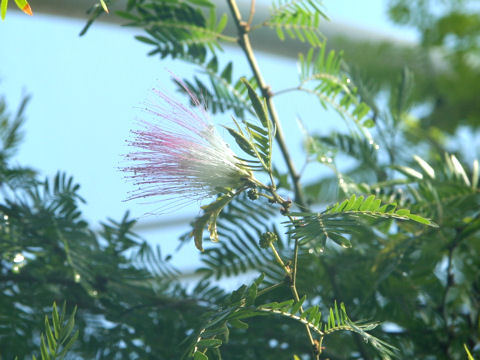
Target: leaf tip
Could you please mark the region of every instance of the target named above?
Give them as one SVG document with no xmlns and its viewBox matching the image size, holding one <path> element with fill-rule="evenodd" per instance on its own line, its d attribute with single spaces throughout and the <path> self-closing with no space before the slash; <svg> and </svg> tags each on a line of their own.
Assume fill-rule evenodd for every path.
<svg viewBox="0 0 480 360">
<path fill-rule="evenodd" d="M 30 16 L 33 16 L 33 12 L 29 4 L 27 2 L 24 7 L 22 9 L 23 12 Z"/>
</svg>

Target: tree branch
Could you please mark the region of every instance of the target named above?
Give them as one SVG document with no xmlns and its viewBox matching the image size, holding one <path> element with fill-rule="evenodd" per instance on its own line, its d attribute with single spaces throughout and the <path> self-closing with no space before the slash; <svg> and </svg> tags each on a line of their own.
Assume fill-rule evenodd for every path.
<svg viewBox="0 0 480 360">
<path fill-rule="evenodd" d="M 295 197 L 295 201 L 303 211 L 305 208 L 305 202 L 303 192 L 299 182 L 300 178 L 297 172 L 286 145 L 282 127 L 277 114 L 275 106 L 273 102 L 273 94 L 270 88 L 266 83 L 261 73 L 251 45 L 249 36 L 250 26 L 247 22 L 243 21 L 239 10 L 235 0 L 227 0 L 230 9 L 232 13 L 238 32 L 238 42 L 245 54 L 251 69 L 259 86 L 262 95 L 266 100 L 269 114 L 276 128 L 276 135 L 275 137 L 289 172 L 294 187 Z"/>
</svg>

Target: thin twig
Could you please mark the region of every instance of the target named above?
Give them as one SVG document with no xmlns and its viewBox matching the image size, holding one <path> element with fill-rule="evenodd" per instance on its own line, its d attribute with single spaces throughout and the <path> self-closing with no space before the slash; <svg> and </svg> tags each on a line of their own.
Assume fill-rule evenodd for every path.
<svg viewBox="0 0 480 360">
<path fill-rule="evenodd" d="M 250 28 L 252 23 L 255 11 L 255 8 L 256 0 L 251 0 L 251 4 L 250 8 L 249 17 L 247 23 L 248 28 Z"/>
<path fill-rule="evenodd" d="M 250 14 L 249 22 L 243 21 L 237 5 L 236 0 L 226 0 L 233 16 L 238 32 L 238 43 L 244 52 L 262 94 L 266 101 L 269 114 L 272 121 L 276 128 L 276 133 L 275 137 L 287 167 L 294 187 L 295 197 L 295 201 L 302 210 L 306 210 L 305 205 L 306 205 L 300 183 L 300 177 L 296 170 L 285 141 L 282 128 L 273 101 L 273 94 L 270 88 L 264 80 L 253 52 L 248 34 L 252 15 L 254 12 L 254 1 L 252 0 L 252 7 Z M 273 245 L 271 247 L 277 261 L 284 270 L 290 279 L 290 287 L 295 300 L 298 302 L 299 298 L 295 280 L 298 254 L 298 240 L 295 244 L 293 264 L 295 270 L 293 273 L 284 263 Z M 315 359 L 319 360 L 320 349 L 318 347 L 318 343 L 313 337 L 309 327 L 306 325 L 306 331 L 312 347 L 312 352 Z M 279 197 L 275 190 L 275 185 L 272 180 L 270 192 L 277 201 L 284 206 L 285 215 L 292 217 L 288 214 L 289 202 L 284 200 Z M 299 312 L 303 312 L 302 307 Z"/>
<path fill-rule="evenodd" d="M 292 271 L 283 261 L 279 255 L 277 250 L 276 250 L 275 246 L 272 241 L 272 243 L 270 243 L 270 247 L 273 253 L 276 260 L 280 265 L 290 280 L 290 287 L 295 301 L 298 302 L 300 299 L 295 285 L 292 277 L 293 275 Z M 314 338 L 308 325 L 305 325 L 306 331 L 307 331 L 307 335 L 312 346 L 312 351 L 314 356 L 316 360 L 319 360 L 320 349 L 318 348 L 317 343 Z M 302 305 L 299 309 L 300 313 L 304 312 Z"/>
<path fill-rule="evenodd" d="M 298 243 L 298 239 L 295 239 L 294 254 L 293 260 L 292 279 L 292 285 L 295 289 L 296 287 L 296 278 L 297 272 L 298 254 L 298 247 L 299 247 Z"/>
<path fill-rule="evenodd" d="M 279 265 L 280 265 L 287 275 L 291 276 L 291 272 L 289 268 L 287 268 L 287 267 L 281 258 L 272 241 L 269 245 L 274 255 L 275 259 Z"/>
<path fill-rule="evenodd" d="M 297 267 L 298 259 L 298 253 L 299 243 L 297 238 L 295 241 L 293 261 L 293 269 L 289 266 L 285 264 L 279 255 L 273 243 L 269 243 L 275 258 L 285 272 L 290 284 L 290 288 L 294 298 L 297 303 L 300 299 L 296 286 Z M 269 190 L 272 194 L 273 200 L 283 206 L 284 215 L 288 217 L 293 224 L 294 217 L 289 213 L 289 209 L 290 201 L 283 199 L 276 191 L 274 183 Z M 312 352 L 315 359 L 319 360 L 320 355 L 322 350 L 321 349 L 318 342 L 314 339 L 310 329 L 307 324 L 305 327 L 307 332 L 307 335 L 312 346 Z M 302 305 L 299 309 L 300 313 L 304 312 Z"/>
<path fill-rule="evenodd" d="M 258 297 L 267 293 L 275 289 L 284 285 L 285 284 L 281 282 L 270 286 L 259 291 L 258 290 L 257 297 Z"/>
<path fill-rule="evenodd" d="M 260 89 L 262 95 L 266 100 L 269 114 L 276 128 L 276 135 L 275 137 L 289 172 L 294 187 L 295 197 L 295 201 L 304 211 L 305 203 L 302 189 L 299 182 L 300 178 L 296 170 L 285 141 L 283 131 L 273 101 L 273 94 L 270 88 L 264 80 L 253 52 L 248 33 L 249 32 L 248 25 L 242 18 L 236 2 L 235 0 L 227 0 L 228 4 L 233 15 L 238 32 L 238 42 L 245 54 Z"/>
<path fill-rule="evenodd" d="M 294 86 L 296 87 L 292 87 L 276 91 L 273 95 L 274 96 L 282 95 L 288 93 L 301 90 L 300 89 L 300 86 Z"/>
</svg>

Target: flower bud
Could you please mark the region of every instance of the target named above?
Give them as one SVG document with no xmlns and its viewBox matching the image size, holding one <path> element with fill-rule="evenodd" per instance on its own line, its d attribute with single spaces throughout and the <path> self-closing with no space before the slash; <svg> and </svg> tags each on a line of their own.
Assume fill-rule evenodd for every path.
<svg viewBox="0 0 480 360">
<path fill-rule="evenodd" d="M 259 198 L 258 191 L 257 189 L 253 188 L 254 189 L 250 189 L 247 194 L 250 200 L 257 200 Z"/>
<path fill-rule="evenodd" d="M 268 248 L 272 242 L 274 242 L 278 240 L 278 236 L 275 233 L 271 232 L 266 232 L 261 235 L 259 243 L 260 247 L 266 249 L 264 248 Z"/>
</svg>

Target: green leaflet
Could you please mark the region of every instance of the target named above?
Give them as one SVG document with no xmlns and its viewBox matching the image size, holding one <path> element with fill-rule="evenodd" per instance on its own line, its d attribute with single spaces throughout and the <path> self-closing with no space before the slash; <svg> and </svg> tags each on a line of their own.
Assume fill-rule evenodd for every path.
<svg viewBox="0 0 480 360">
<path fill-rule="evenodd" d="M 204 360 L 209 358 L 205 354 L 209 349 L 218 348 L 224 342 L 228 342 L 229 330 L 227 325 L 233 320 L 234 327 L 246 328 L 248 325 L 239 319 L 255 316 L 253 305 L 257 295 L 257 290 L 264 277 L 262 273 L 250 286 L 243 285 L 233 292 L 226 301 L 222 309 L 212 314 L 205 322 L 200 329 L 192 335 L 192 340 L 183 358 L 191 358 Z M 223 341 L 218 337 L 223 337 Z M 202 353 L 201 356 L 196 354 Z"/>
<path fill-rule="evenodd" d="M 290 228 L 287 233 L 298 239 L 303 243 L 307 243 L 315 240 L 320 242 L 321 247 L 325 246 L 327 238 L 333 241 L 343 247 L 351 247 L 350 240 L 344 236 L 344 234 L 353 235 L 359 231 L 358 227 L 362 218 L 389 218 L 412 221 L 433 227 L 439 227 L 435 223 L 430 220 L 419 215 L 413 214 L 407 209 L 398 209 L 395 203 L 381 205 L 381 199 L 376 199 L 375 195 L 371 195 L 367 197 L 353 195 L 348 199 L 344 200 L 343 202 L 334 204 L 322 213 L 291 213 L 298 218 L 288 223 Z"/>
<path fill-rule="evenodd" d="M 468 360 L 475 360 L 471 353 L 466 345 L 467 344 L 464 344 L 464 348 L 466 353 L 467 353 Z"/>
<path fill-rule="evenodd" d="M 377 349 L 384 359 L 390 359 L 394 354 L 395 348 L 368 333 L 378 325 L 377 323 L 358 323 L 350 320 L 343 303 L 339 307 L 335 301 L 334 307 L 329 309 L 329 315 L 326 321 L 322 321 L 322 314 L 318 306 L 310 306 L 303 313 L 300 309 L 306 301 L 306 295 L 297 302 L 292 299 L 281 302 L 273 302 L 255 306 L 255 300 L 257 296 L 257 290 L 263 282 L 263 274 L 249 286 L 243 285 L 232 293 L 220 310 L 210 316 L 203 326 L 194 334 L 188 350 L 184 357 L 203 360 L 209 358 L 205 354 L 211 349 L 217 349 L 225 342 L 218 338 L 228 336 L 228 326 L 244 329 L 248 329 L 248 324 L 240 320 L 261 316 L 279 316 L 302 323 L 318 334 L 322 340 L 331 333 L 342 331 L 355 332 Z"/>
<path fill-rule="evenodd" d="M 339 331 L 355 332 L 361 336 L 368 342 L 377 349 L 384 359 L 390 359 L 395 353 L 398 350 L 392 346 L 368 333 L 368 331 L 372 330 L 379 324 L 375 323 L 362 323 L 354 322 L 348 318 L 345 306 L 342 302 L 338 308 L 336 301 L 334 307 L 329 309 L 329 315 L 325 323 L 322 320 L 322 315 L 317 306 L 311 306 L 299 315 L 296 314 L 300 306 L 305 300 L 303 297 L 299 302 L 288 301 L 280 303 L 271 303 L 262 305 L 257 308 L 259 310 L 289 318 L 300 322 L 306 325 L 312 330 L 319 334 L 322 339 L 330 334 Z"/>
<path fill-rule="evenodd" d="M 213 278 L 218 279 L 222 277 L 238 276 L 254 269 L 269 270 L 264 267 L 276 268 L 275 264 L 270 264 L 271 256 L 260 248 L 258 242 L 264 232 L 270 231 L 280 235 L 273 224 L 271 218 L 277 210 L 270 206 L 267 201 L 262 198 L 252 201 L 243 193 L 235 197 L 222 211 L 217 219 L 217 231 L 221 233 L 222 241 L 207 249 L 199 255 L 203 265 L 199 272 L 206 278 Z"/>
<path fill-rule="evenodd" d="M 104 0 L 100 0 L 100 3 L 103 9 L 106 13 L 110 13 L 109 12 L 108 8 Z"/>
<path fill-rule="evenodd" d="M 200 340 L 197 344 L 197 346 L 204 348 L 217 347 L 221 346 L 222 342 L 220 339 L 202 339 L 204 340 Z"/>
<path fill-rule="evenodd" d="M 44 325 L 44 329 L 45 333 L 40 334 L 40 351 L 42 360 L 55 359 L 63 359 L 65 356 L 72 347 L 79 335 L 78 329 L 74 334 L 73 331 L 75 323 L 76 306 L 68 318 L 66 320 L 66 305 L 64 304 L 60 315 L 54 302 L 52 312 L 52 320 L 53 326 L 50 322 L 48 316 L 45 316 Z M 37 359 L 34 355 L 32 358 Z"/>
<path fill-rule="evenodd" d="M 18 8 L 25 13 L 29 15 L 33 15 L 32 11 L 29 4 L 26 0 L 15 0 L 15 2 Z M 8 0 L 1 0 L 0 7 L 0 16 L 2 20 L 2 22 L 5 18 L 8 4 Z"/>
<path fill-rule="evenodd" d="M 204 354 L 198 351 L 196 352 L 195 352 L 193 357 L 194 359 L 195 360 L 208 360 L 208 357 Z"/>
<path fill-rule="evenodd" d="M 126 17 L 129 21 L 128 25 L 140 27 L 144 29 L 154 48 L 148 55 L 159 55 L 163 58 L 169 56 L 176 58 L 191 54 L 199 54 L 208 50 L 214 53 L 218 49 L 222 49 L 219 40 L 233 41 L 236 39 L 222 34 L 225 28 L 228 18 L 224 15 L 217 20 L 215 7 L 210 0 L 191 0 L 182 2 L 172 1 L 159 1 L 154 3 L 136 2 L 127 5 L 128 12 L 120 12 L 120 16 Z M 95 19 L 102 15 L 104 9 L 103 5 L 94 7 L 90 11 L 90 18 L 80 35 L 84 35 Z"/>
<path fill-rule="evenodd" d="M 286 1 L 282 0 L 278 0 L 273 3 L 270 18 L 264 24 L 275 30 L 280 40 L 285 40 L 285 31 L 291 39 L 297 39 L 302 42 L 307 42 L 313 47 L 320 47 L 323 43 L 324 37 L 319 28 L 320 21 L 328 18 L 321 10 L 322 5 L 320 1 L 314 0 Z"/>
<path fill-rule="evenodd" d="M 324 213 L 327 214 L 334 214 L 338 213 L 349 214 L 349 213 L 376 217 L 391 217 L 406 220 L 411 220 L 434 227 L 439 227 L 435 223 L 428 219 L 411 213 L 409 209 L 400 209 L 396 210 L 396 204 L 394 203 L 381 205 L 381 199 L 376 199 L 375 195 L 371 195 L 366 198 L 362 196 L 357 197 L 355 194 L 340 204 L 338 203 L 327 209 Z"/>
<path fill-rule="evenodd" d="M 260 98 L 251 84 L 243 77 L 242 81 L 246 88 L 250 101 L 261 126 L 259 126 L 247 121 L 243 121 L 243 128 L 234 120 L 237 130 L 227 127 L 226 128 L 233 137 L 241 149 L 246 153 L 256 159 L 252 165 L 248 165 L 252 171 L 257 170 L 264 170 L 270 173 L 272 164 L 271 163 L 273 143 L 275 133 L 275 129 L 269 117 L 265 99 Z M 247 160 L 251 164 L 252 162 Z"/>
<path fill-rule="evenodd" d="M 442 224 L 455 218 L 452 213 L 460 208 L 464 211 L 468 209 L 474 210 L 477 206 L 476 205 L 479 194 L 478 189 L 478 160 L 474 160 L 470 170 L 453 155 L 446 153 L 443 159 L 430 164 L 418 156 L 414 156 L 414 161 L 419 165 L 416 169 L 405 166 L 393 166 L 391 167 L 406 176 L 405 183 L 410 184 L 417 184 L 417 186 L 408 186 L 408 195 L 415 199 L 415 210 L 429 215 L 438 218 Z M 410 214 L 410 218 L 420 222 L 425 221 L 416 217 L 416 215 Z"/>
<path fill-rule="evenodd" d="M 243 78 L 242 81 L 247 88 L 249 97 L 253 107 L 257 116 L 264 128 L 268 129 L 269 125 L 268 126 L 269 121 L 268 112 L 266 104 L 265 99 L 261 100 L 255 90 L 245 78 Z"/>
<path fill-rule="evenodd" d="M 341 70 L 342 58 L 342 53 L 337 54 L 334 50 L 326 52 L 326 44 L 325 41 L 317 52 L 312 48 L 305 54 L 299 53 L 300 84 L 299 89 L 306 92 L 313 94 L 317 97 L 325 109 L 328 103 L 342 118 L 351 120 L 363 136 L 376 148 L 372 137 L 368 129 L 375 125 L 371 118 L 367 116 L 370 112 L 370 108 L 366 103 L 362 102 L 358 99 L 357 90 L 352 84 L 350 78 Z"/>
<path fill-rule="evenodd" d="M 1 0 L 1 5 L 0 3 L 1 11 L 1 19 L 4 20 L 5 18 L 8 4 L 8 0 Z"/>
<path fill-rule="evenodd" d="M 190 234 L 190 236 L 194 238 L 195 246 L 201 251 L 203 251 L 203 231 L 206 225 L 210 233 L 210 239 L 215 242 L 219 241 L 217 232 L 216 221 L 218 216 L 222 210 L 233 198 L 233 194 L 226 194 L 219 197 L 212 203 L 208 205 L 202 207 L 204 214 L 195 220 L 193 224 L 193 228 Z"/>
<path fill-rule="evenodd" d="M 191 53 L 182 55 L 183 59 L 197 65 L 207 78 L 206 81 L 199 77 L 195 76 L 193 82 L 185 79 L 183 81 L 194 94 L 205 103 L 206 108 L 213 114 L 219 113 L 224 113 L 230 110 L 233 111 L 234 115 L 239 118 L 244 118 L 246 113 L 254 114 L 247 97 L 247 91 L 241 79 L 232 82 L 233 63 L 229 62 L 222 70 L 219 66 L 217 57 L 214 54 L 212 58 L 208 59 L 205 54 Z M 252 77 L 249 81 L 255 89 L 256 86 L 255 81 Z M 184 87 L 177 83 L 180 91 L 185 92 Z"/>
</svg>

